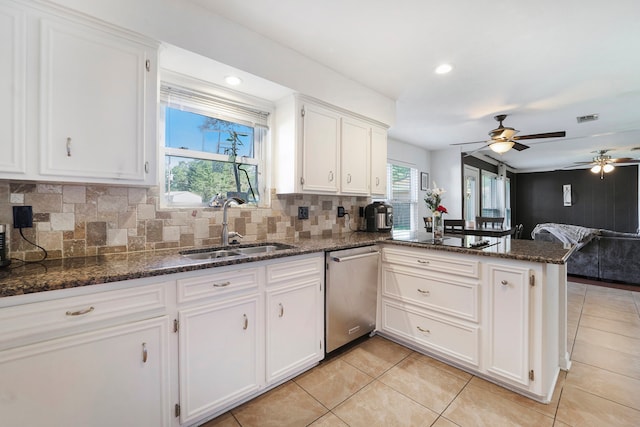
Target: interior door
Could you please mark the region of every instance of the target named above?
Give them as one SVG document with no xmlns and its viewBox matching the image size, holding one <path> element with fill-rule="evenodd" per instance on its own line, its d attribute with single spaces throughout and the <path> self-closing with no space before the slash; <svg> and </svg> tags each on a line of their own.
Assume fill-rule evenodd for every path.
<svg viewBox="0 0 640 427">
<path fill-rule="evenodd" d="M 480 174 L 477 168 L 466 165 L 464 165 L 464 209 L 463 216 L 466 221 L 475 221 L 475 217 L 480 215 L 480 199 L 479 184 Z"/>
</svg>

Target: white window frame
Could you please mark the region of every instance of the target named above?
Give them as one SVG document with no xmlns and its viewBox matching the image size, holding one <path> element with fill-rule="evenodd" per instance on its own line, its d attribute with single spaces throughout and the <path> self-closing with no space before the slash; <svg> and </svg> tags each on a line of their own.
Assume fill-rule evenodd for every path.
<svg viewBox="0 0 640 427">
<path fill-rule="evenodd" d="M 401 238 L 409 238 L 416 233 L 418 229 L 419 209 L 419 173 L 417 167 L 414 165 L 394 160 L 388 160 L 387 165 L 387 192 L 385 201 L 393 206 L 396 203 L 407 203 L 410 207 L 410 226 L 409 230 L 397 230 L 394 223 L 393 233 L 394 237 Z M 393 196 L 392 173 L 393 165 L 410 169 L 411 178 L 410 181 L 410 197 L 407 199 L 399 199 Z M 394 221 L 396 217 L 396 213 L 394 208 Z"/>
<path fill-rule="evenodd" d="M 159 158 L 160 208 L 204 208 L 206 205 L 174 204 L 168 204 L 164 196 L 165 190 L 166 156 L 182 157 L 186 158 L 228 162 L 229 155 L 165 147 L 165 110 L 167 106 L 206 116 L 253 127 L 265 127 L 269 129 L 274 108 L 271 102 L 255 97 L 229 90 L 214 84 L 167 70 L 161 70 L 161 85 L 162 89 L 160 95 L 158 139 L 159 143 Z M 269 156 L 271 141 L 271 132 L 267 131 L 265 137 L 260 141 L 254 141 L 254 158 L 238 157 L 243 164 L 258 166 L 258 191 L 260 195 L 259 207 L 270 207 L 270 190 L 271 184 Z M 165 90 L 165 86 L 171 87 L 180 95 L 172 97 L 170 91 Z M 253 112 L 255 120 L 251 120 Z M 191 99 L 189 94 L 195 94 Z"/>
</svg>

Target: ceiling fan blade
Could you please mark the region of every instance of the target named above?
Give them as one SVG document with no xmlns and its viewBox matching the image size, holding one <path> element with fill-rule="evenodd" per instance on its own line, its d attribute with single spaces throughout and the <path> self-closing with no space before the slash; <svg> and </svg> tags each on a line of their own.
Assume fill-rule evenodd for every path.
<svg viewBox="0 0 640 427">
<path fill-rule="evenodd" d="M 612 163 L 640 163 L 640 160 L 631 158 L 613 158 L 609 160 Z"/>
<path fill-rule="evenodd" d="M 477 144 L 484 143 L 482 144 L 487 144 L 487 141 L 485 140 L 481 140 L 483 141 L 466 142 L 460 143 L 454 143 L 449 145 L 453 146 L 466 145 Z"/>
<path fill-rule="evenodd" d="M 518 151 L 522 151 L 531 147 L 528 146 L 514 141 L 514 145 L 512 148 Z"/>
<path fill-rule="evenodd" d="M 516 140 L 541 139 L 544 138 L 561 138 L 566 136 L 566 132 L 564 131 L 559 131 L 557 132 L 553 132 L 537 134 L 525 135 L 519 136 L 515 136 L 511 139 Z"/>
</svg>

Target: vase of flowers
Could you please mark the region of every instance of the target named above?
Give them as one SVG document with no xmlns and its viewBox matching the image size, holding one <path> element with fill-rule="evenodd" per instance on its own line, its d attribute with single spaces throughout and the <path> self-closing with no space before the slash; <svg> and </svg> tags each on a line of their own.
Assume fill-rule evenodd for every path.
<svg viewBox="0 0 640 427">
<path fill-rule="evenodd" d="M 444 233 L 443 214 L 448 213 L 446 208 L 441 204 L 443 195 L 445 190 L 437 187 L 436 183 L 434 181 L 434 188 L 427 190 L 424 200 L 432 216 L 432 221 L 433 239 L 435 244 L 442 244 Z"/>
</svg>

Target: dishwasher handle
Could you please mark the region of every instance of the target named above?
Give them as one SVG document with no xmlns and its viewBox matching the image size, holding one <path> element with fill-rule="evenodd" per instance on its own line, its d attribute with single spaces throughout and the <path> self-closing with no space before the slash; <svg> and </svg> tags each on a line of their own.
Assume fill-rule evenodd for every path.
<svg viewBox="0 0 640 427">
<path fill-rule="evenodd" d="M 366 257 L 375 256 L 379 255 L 381 253 L 378 251 L 373 251 L 367 253 L 341 257 L 332 257 L 332 260 L 336 262 L 343 262 L 362 258 Z"/>
</svg>

